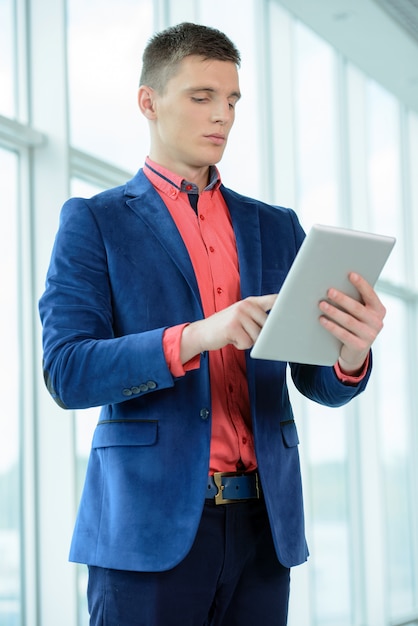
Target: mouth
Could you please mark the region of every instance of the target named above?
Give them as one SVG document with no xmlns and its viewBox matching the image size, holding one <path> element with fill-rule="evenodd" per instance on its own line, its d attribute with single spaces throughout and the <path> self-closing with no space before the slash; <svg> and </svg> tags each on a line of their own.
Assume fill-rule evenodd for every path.
<svg viewBox="0 0 418 626">
<path fill-rule="evenodd" d="M 207 139 L 212 143 L 216 145 L 223 145 L 226 141 L 226 136 L 221 134 L 215 133 L 205 136 L 206 140 Z"/>
</svg>

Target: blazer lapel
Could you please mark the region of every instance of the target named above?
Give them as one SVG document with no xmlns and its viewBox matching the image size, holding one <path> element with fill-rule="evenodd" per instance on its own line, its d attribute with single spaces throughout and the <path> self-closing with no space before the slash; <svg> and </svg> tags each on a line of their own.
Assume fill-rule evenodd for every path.
<svg viewBox="0 0 418 626">
<path fill-rule="evenodd" d="M 259 295 L 261 292 L 261 245 L 258 208 L 256 202 L 238 195 L 222 186 L 221 190 L 229 209 L 235 234 L 238 253 L 242 299 L 251 295 Z"/>
<path fill-rule="evenodd" d="M 126 185 L 125 195 L 132 196 L 126 200 L 127 204 L 146 225 L 153 235 L 172 258 L 175 263 L 185 278 L 201 306 L 199 290 L 191 261 L 185 245 L 169 212 L 161 198 L 141 170 Z"/>
<path fill-rule="evenodd" d="M 197 282 L 187 249 L 170 214 L 162 200 L 142 171 L 141 169 L 126 185 L 125 193 L 129 198 L 127 204 L 147 226 L 154 236 L 171 256 L 196 296 L 201 307 L 201 302 Z M 235 234 L 238 254 L 241 286 L 241 294 L 243 298 L 261 293 L 261 244 L 257 203 L 237 194 L 221 185 L 221 191 L 229 209 Z"/>
</svg>

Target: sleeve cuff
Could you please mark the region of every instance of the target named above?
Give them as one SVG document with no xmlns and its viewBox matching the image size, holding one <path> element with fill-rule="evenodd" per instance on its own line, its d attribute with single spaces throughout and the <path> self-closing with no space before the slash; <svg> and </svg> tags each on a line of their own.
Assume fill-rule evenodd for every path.
<svg viewBox="0 0 418 626">
<path fill-rule="evenodd" d="M 167 365 L 173 377 L 177 378 L 185 375 L 187 371 L 198 369 L 200 365 L 200 354 L 197 355 L 184 364 L 181 362 L 180 355 L 180 351 L 181 339 L 184 328 L 189 324 L 185 323 L 183 324 L 174 326 L 166 329 L 163 335 L 163 349 Z"/>
<path fill-rule="evenodd" d="M 354 376 L 346 374 L 342 371 L 337 360 L 334 366 L 334 370 L 338 379 L 343 383 L 351 385 L 355 385 L 362 381 L 366 375 L 369 367 L 370 359 L 370 353 L 369 353 L 364 363 L 361 371 L 359 375 Z"/>
</svg>

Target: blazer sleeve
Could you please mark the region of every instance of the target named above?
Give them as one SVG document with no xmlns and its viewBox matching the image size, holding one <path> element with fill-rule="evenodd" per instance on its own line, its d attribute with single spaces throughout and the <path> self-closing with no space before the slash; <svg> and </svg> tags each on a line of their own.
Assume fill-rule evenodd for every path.
<svg viewBox="0 0 418 626">
<path fill-rule="evenodd" d="M 43 327 L 44 377 L 49 391 L 58 404 L 64 408 L 84 408 L 116 403 L 173 386 L 174 380 L 166 363 L 162 343 L 164 328 L 151 329 L 116 337 L 114 333 L 112 300 L 115 296 L 112 290 L 109 277 L 109 254 L 99 226 L 86 201 L 75 197 L 65 203 L 61 212 L 60 223 L 53 249 L 44 292 L 39 302 L 39 311 Z"/>
<path fill-rule="evenodd" d="M 334 367 L 306 365 L 291 363 L 290 366 L 292 379 L 297 389 L 306 397 L 320 404 L 332 407 L 342 406 L 364 391 L 370 377 L 372 366 L 372 353 L 370 353 L 367 372 L 357 385 L 347 384 L 341 381 L 337 376 Z"/>
</svg>

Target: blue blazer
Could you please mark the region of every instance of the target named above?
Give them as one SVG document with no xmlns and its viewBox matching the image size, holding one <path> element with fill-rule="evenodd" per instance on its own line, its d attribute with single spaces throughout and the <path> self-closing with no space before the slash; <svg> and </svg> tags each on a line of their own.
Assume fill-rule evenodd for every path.
<svg viewBox="0 0 418 626">
<path fill-rule="evenodd" d="M 202 303 L 191 262 L 178 230 L 160 197 L 141 170 L 127 184 L 104 192 L 90 199 L 72 198 L 64 204 L 40 308 L 43 330 L 45 382 L 52 396 L 62 408 L 103 407 L 96 427 L 70 553 L 70 560 L 110 568 L 141 571 L 160 571 L 174 567 L 184 558 L 193 544 L 206 496 L 211 430 L 211 398 L 207 352 L 202 354 L 200 368 L 176 379 L 171 375 L 164 357 L 162 338 L 165 327 L 203 318 Z M 278 558 L 288 568 L 304 561 L 308 554 L 305 538 L 297 433 L 286 385 L 286 363 L 257 360 L 246 357 L 254 439 L 261 480 Z M 221 187 L 231 215 L 237 244 L 242 297 L 278 292 L 305 235 L 293 211 L 261 203 Z M 339 382 L 333 368 L 290 364 L 293 381 L 303 395 L 327 406 L 340 406 L 364 390 L 369 375 L 356 387 Z"/>
</svg>

